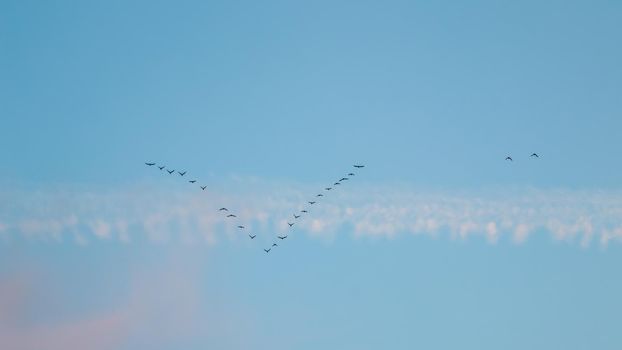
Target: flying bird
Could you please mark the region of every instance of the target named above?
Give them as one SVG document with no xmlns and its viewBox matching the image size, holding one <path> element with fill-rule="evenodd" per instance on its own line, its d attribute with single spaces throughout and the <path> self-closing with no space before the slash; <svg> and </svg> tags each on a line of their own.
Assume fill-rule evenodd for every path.
<svg viewBox="0 0 622 350">
<path fill-rule="evenodd" d="M 340 182 L 336 182 L 336 183 L 333 184 L 335 185 L 340 185 L 341 183 Z"/>
<path fill-rule="evenodd" d="M 275 242 L 274 244 L 273 242 L 272 247 L 277 247 L 278 246 Z M 271 249 L 271 248 L 270 247 L 270 249 Z"/>
<path fill-rule="evenodd" d="M 278 236 L 276 237 L 282 240 L 288 237 L 287 235 L 283 236 Z"/>
<path fill-rule="evenodd" d="M 329 191 L 333 189 L 330 187 L 325 188 L 326 191 Z"/>
<path fill-rule="evenodd" d="M 220 211 L 228 211 L 228 209 L 224 207 L 223 207 L 218 210 Z"/>
<path fill-rule="evenodd" d="M 202 190 L 205 190 L 207 186 L 200 186 Z"/>
<path fill-rule="evenodd" d="M 339 180 L 340 181 L 344 181 L 349 179 L 345 177 L 344 177 Z"/>
<path fill-rule="evenodd" d="M 291 227 L 295 224 L 293 223 L 289 223 L 288 221 L 288 225 Z"/>
<path fill-rule="evenodd" d="M 244 229 L 244 226 L 240 225 L 236 226 L 241 229 Z"/>
<path fill-rule="evenodd" d="M 255 235 L 253 235 L 249 234 L 249 236 L 252 240 L 253 239 L 257 236 Z"/>
<path fill-rule="evenodd" d="M 189 180 L 189 183 L 196 183 L 196 180 Z"/>
<path fill-rule="evenodd" d="M 353 173 L 349 173 L 346 175 L 351 176 L 355 176 L 355 174 Z"/>
<path fill-rule="evenodd" d="M 324 196 L 322 195 L 324 194 L 318 194 L 315 196 L 320 197 Z"/>
<path fill-rule="evenodd" d="M 534 157 L 539 158 L 539 155 L 535 153 L 532 153 L 530 157 Z"/>
<path fill-rule="evenodd" d="M 267 249 L 264 249 L 265 252 L 268 253 L 270 252 L 271 248 Z"/>
<path fill-rule="evenodd" d="M 308 211 L 306 210 L 301 210 L 301 213 L 308 213 Z"/>
<path fill-rule="evenodd" d="M 237 216 L 233 214 L 229 214 L 229 215 L 226 216 L 228 217 L 237 217 Z"/>
<path fill-rule="evenodd" d="M 309 201 L 308 203 L 311 205 L 315 204 L 317 202 L 313 201 Z"/>
<path fill-rule="evenodd" d="M 358 168 L 364 168 L 364 165 L 353 165 L 353 167 Z"/>
<path fill-rule="evenodd" d="M 157 163 L 146 163 L 148 162 L 144 163 L 148 166 L 152 166 L 156 164 Z"/>
<path fill-rule="evenodd" d="M 300 218 L 300 215 L 293 214 L 294 218 L 296 219 Z"/>
<path fill-rule="evenodd" d="M 170 174 L 174 173 L 175 170 L 168 170 L 166 171 Z"/>
<path fill-rule="evenodd" d="M 166 167 L 164 166 L 158 166 L 159 169 L 162 170 Z"/>
<path fill-rule="evenodd" d="M 183 176 L 188 172 L 186 171 L 182 172 L 178 172 L 179 174 L 179 175 Z"/>
<path fill-rule="evenodd" d="M 504 159 L 506 160 L 513 161 L 513 159 L 509 156 L 508 156 Z"/>
</svg>

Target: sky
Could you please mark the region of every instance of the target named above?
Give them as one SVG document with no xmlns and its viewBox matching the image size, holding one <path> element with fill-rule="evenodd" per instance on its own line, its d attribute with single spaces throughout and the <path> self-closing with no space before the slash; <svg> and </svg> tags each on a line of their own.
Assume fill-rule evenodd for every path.
<svg viewBox="0 0 622 350">
<path fill-rule="evenodd" d="M 2 1 L 0 5 L 0 333 L 0 347 L 18 350 L 84 348 L 99 350 L 168 349 L 416 349 L 621 349 L 622 282 L 615 276 L 622 263 L 622 166 L 617 160 L 622 149 L 622 65 L 622 3 L 611 1 L 259 1 Z M 154 162 L 187 175 L 168 174 L 144 162 Z M 218 210 L 223 205 L 238 216 L 232 220 Z M 356 174 L 340 185 L 332 184 L 351 171 Z M 295 212 L 310 210 L 290 227 Z M 276 240 L 279 246 L 263 253 Z"/>
</svg>

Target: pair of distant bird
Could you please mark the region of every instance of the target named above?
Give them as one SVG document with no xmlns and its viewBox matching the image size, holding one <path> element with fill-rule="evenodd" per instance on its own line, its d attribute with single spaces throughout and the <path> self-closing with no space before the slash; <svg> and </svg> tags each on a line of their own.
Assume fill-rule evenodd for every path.
<svg viewBox="0 0 622 350">
<path fill-rule="evenodd" d="M 184 171 L 182 172 L 178 171 L 178 173 L 180 176 L 184 176 L 187 172 L 188 171 Z M 148 166 L 152 166 L 156 164 L 157 163 L 149 162 L 144 163 Z M 174 169 L 172 170 L 167 170 L 169 169 L 165 170 L 170 174 L 172 174 L 176 171 Z M 197 182 L 197 180 L 189 180 L 188 182 L 193 184 Z M 158 166 L 159 169 L 162 170 L 166 167 L 164 166 Z M 207 186 L 201 186 L 199 187 L 203 190 L 205 190 Z"/>
<path fill-rule="evenodd" d="M 532 157 L 539 158 L 539 155 L 537 153 L 533 153 L 529 156 Z M 509 156 L 508 156 L 504 159 L 506 160 L 513 161 L 513 159 Z"/>
</svg>

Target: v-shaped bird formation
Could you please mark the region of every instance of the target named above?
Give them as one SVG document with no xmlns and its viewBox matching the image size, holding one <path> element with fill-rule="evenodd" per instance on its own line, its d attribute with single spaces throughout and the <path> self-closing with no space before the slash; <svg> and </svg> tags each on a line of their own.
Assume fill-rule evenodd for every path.
<svg viewBox="0 0 622 350">
<path fill-rule="evenodd" d="M 314 200 L 307 201 L 307 206 L 300 210 L 300 211 L 293 214 L 293 222 L 287 222 L 289 229 L 293 229 L 293 227 L 299 219 L 302 220 L 304 215 L 308 215 L 310 206 L 317 204 L 319 199 L 325 197 L 325 193 L 318 193 L 313 198 Z M 228 220 L 238 219 L 236 215 L 230 212 L 228 208 L 224 207 L 220 207 L 218 211 L 223 213 Z M 333 186 L 341 185 L 345 181 L 347 181 L 356 174 L 350 171 L 346 176 L 340 178 Z M 170 175 L 176 172 L 176 169 L 169 169 L 164 165 L 158 165 L 157 167 L 160 171 L 165 170 Z M 274 247 L 278 247 L 277 242 L 272 242 L 271 246 L 263 249 L 266 254 L 270 253 Z M 282 241 L 288 237 L 288 233 L 284 235 L 276 235 L 276 238 Z M 244 225 L 237 223 L 236 227 L 240 230 L 247 231 Z M 359 170 L 365 167 L 365 165 L 357 164 L 353 165 L 353 167 Z M 184 177 L 188 171 L 184 170 L 185 171 L 177 171 L 180 177 Z M 247 235 L 252 240 L 258 235 L 248 232 Z M 153 162 L 145 162 L 145 165 L 152 167 L 158 163 Z M 208 186 L 199 184 L 199 187 L 203 192 Z M 194 179 L 186 181 L 194 185 L 198 181 Z M 332 187 L 325 187 L 324 190 L 328 192 L 334 188 Z"/>
</svg>

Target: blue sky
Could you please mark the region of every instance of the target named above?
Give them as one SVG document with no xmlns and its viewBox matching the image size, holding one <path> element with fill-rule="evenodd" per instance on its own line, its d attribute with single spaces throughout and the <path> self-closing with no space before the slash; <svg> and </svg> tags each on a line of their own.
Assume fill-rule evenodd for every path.
<svg viewBox="0 0 622 350">
<path fill-rule="evenodd" d="M 616 279 L 622 235 L 621 137 L 622 48 L 617 43 L 622 33 L 622 4 L 611 1 L 434 2 L 410 1 L 314 1 L 226 1 L 134 1 L 84 2 L 2 1 L 0 5 L 0 170 L 0 341 L 20 349 L 172 349 L 176 348 L 299 349 L 457 348 L 470 349 L 619 349 L 622 343 L 616 328 L 622 308 L 622 284 Z M 368 165 L 338 190 L 329 194 L 289 232 L 286 223 L 304 202 L 351 170 L 354 162 Z M 205 191 L 143 164 L 150 160 L 183 171 L 209 188 Z M 246 229 L 259 235 L 253 242 L 216 211 L 223 204 L 235 210 Z M 267 256 L 260 250 L 286 231 L 291 236 Z"/>
</svg>

